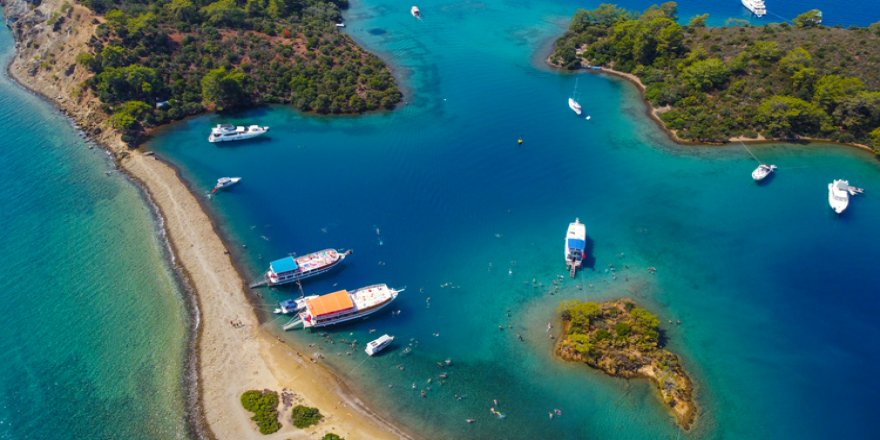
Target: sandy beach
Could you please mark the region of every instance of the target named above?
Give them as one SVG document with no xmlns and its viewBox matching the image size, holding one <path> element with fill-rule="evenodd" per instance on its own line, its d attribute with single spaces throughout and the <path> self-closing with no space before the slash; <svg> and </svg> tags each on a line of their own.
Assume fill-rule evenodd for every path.
<svg viewBox="0 0 880 440">
<path fill-rule="evenodd" d="M 63 25 L 54 30 L 45 24 L 46 18 L 62 8 L 63 0 L 45 0 L 35 9 L 22 0 L 3 0 L 7 15 L 17 22 L 12 28 L 17 42 L 15 56 L 8 67 L 9 75 L 28 89 L 44 97 L 67 115 L 92 139 L 112 153 L 122 170 L 138 183 L 153 203 L 169 241 L 175 265 L 194 295 L 198 310 L 194 313 L 195 353 L 191 353 L 197 370 L 196 397 L 200 437 L 225 439 L 314 439 L 332 432 L 349 439 L 380 439 L 409 438 L 406 434 L 374 414 L 338 380 L 328 368 L 304 358 L 261 326 L 248 297 L 248 291 L 212 221 L 172 167 L 153 156 L 129 148 L 108 124 L 96 98 L 90 93 L 78 93 L 79 85 L 89 74 L 75 63 L 75 56 L 83 51 L 99 20 L 85 7 L 74 5 Z M 318 407 L 325 418 L 320 424 L 301 431 L 291 425 L 289 408 L 279 407 L 283 429 L 269 436 L 261 435 L 240 403 L 240 394 L 249 389 L 285 391 L 293 394 L 293 403 Z M 39 63 L 51 52 L 54 62 L 48 67 Z"/>
</svg>

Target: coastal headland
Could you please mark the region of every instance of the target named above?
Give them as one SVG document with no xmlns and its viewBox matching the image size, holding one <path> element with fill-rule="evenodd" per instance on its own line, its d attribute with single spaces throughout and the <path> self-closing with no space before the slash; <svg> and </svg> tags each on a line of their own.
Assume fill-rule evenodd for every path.
<svg viewBox="0 0 880 440">
<path fill-rule="evenodd" d="M 658 318 L 629 299 L 620 299 L 601 303 L 574 301 L 563 302 L 560 306 L 560 316 L 562 320 L 562 333 L 555 347 L 555 354 L 565 360 L 585 363 L 612 376 L 624 378 L 648 378 L 655 386 L 661 399 L 669 408 L 679 426 L 687 430 L 693 426 L 698 411 L 694 396 L 694 388 L 691 380 L 683 368 L 678 357 L 664 348 L 661 343 L 662 337 Z"/>
<path fill-rule="evenodd" d="M 880 47 L 880 26 L 842 28 L 822 26 L 819 11 L 807 11 L 792 22 L 753 26 L 743 22 L 721 27 L 706 27 L 706 15 L 694 17 L 687 26 L 678 24 L 677 5 L 672 1 L 636 13 L 606 3 L 593 10 L 579 10 L 573 17 L 568 30 L 557 40 L 546 62 L 554 68 L 605 73 L 628 80 L 638 87 L 653 119 L 674 141 L 682 144 L 765 143 L 773 142 L 832 143 L 856 147 L 880 155 L 880 80 L 878 76 L 876 47 Z"/>
<path fill-rule="evenodd" d="M 154 157 L 130 148 L 120 133 L 111 126 L 97 96 L 79 87 L 91 74 L 76 63 L 76 57 L 84 50 L 102 19 L 85 7 L 60 0 L 45 0 L 37 5 L 21 0 L 3 0 L 3 4 L 16 40 L 16 53 L 8 68 L 10 76 L 30 90 L 44 97 L 67 115 L 88 135 L 114 156 L 121 169 L 140 185 L 157 210 L 171 246 L 174 264 L 195 297 L 197 308 L 194 314 L 195 350 L 192 354 L 197 370 L 195 411 L 200 411 L 197 436 L 204 438 L 237 439 L 260 438 L 320 438 L 329 431 L 350 439 L 375 439 L 408 438 L 407 434 L 373 413 L 324 366 L 311 362 L 263 329 L 247 297 L 246 287 L 212 221 L 172 167 Z M 269 437 L 261 435 L 240 403 L 240 395 L 249 388 L 292 392 L 296 402 L 318 407 L 325 418 L 320 424 L 305 430 L 295 429 L 290 422 L 290 407 L 281 413 L 282 429 Z M 67 18 L 60 23 L 49 21 L 62 14 Z"/>
</svg>

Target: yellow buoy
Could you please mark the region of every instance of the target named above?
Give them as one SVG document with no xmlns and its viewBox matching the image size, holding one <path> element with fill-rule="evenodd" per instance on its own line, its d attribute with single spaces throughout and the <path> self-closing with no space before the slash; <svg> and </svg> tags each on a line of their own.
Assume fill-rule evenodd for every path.
<svg viewBox="0 0 880 440">
<path fill-rule="evenodd" d="M 522 144 L 523 142 L 524 141 L 520 138 L 519 140 L 518 138 L 518 144 Z"/>
</svg>

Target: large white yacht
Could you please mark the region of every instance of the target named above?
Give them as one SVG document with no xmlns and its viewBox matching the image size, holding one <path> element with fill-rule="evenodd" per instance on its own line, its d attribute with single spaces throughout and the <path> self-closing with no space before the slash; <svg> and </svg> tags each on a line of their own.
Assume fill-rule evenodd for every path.
<svg viewBox="0 0 880 440">
<path fill-rule="evenodd" d="M 754 15 L 760 18 L 764 16 L 767 12 L 764 0 L 741 0 L 743 6 L 750 10 Z"/>
<path fill-rule="evenodd" d="M 829 204 L 834 211 L 838 214 L 841 214 L 848 206 L 850 193 L 848 190 L 850 183 L 846 180 L 837 179 L 828 184 L 828 192 Z"/>
<path fill-rule="evenodd" d="M 246 127 L 244 126 L 236 126 L 224 124 L 219 124 L 213 128 L 207 140 L 212 143 L 242 140 L 253 138 L 264 134 L 270 130 L 268 126 L 251 125 Z"/>
<path fill-rule="evenodd" d="M 565 241 L 565 254 L 566 264 L 570 271 L 571 276 L 574 277 L 577 269 L 580 267 L 585 257 L 586 237 L 585 225 L 579 222 L 577 217 L 574 223 L 570 223 L 568 228 Z"/>
<path fill-rule="evenodd" d="M 284 330 L 289 330 L 301 324 L 305 328 L 322 327 L 337 324 L 367 316 L 382 309 L 393 301 L 403 289 L 396 289 L 390 288 L 385 284 L 375 284 L 352 291 L 342 290 L 324 295 L 305 301 L 305 310 L 300 313 L 298 317 L 284 326 Z"/>
</svg>

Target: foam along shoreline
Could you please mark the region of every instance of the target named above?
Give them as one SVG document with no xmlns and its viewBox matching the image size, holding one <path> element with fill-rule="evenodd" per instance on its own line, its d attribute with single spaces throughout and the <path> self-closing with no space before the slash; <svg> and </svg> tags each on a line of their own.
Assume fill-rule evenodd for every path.
<svg viewBox="0 0 880 440">
<path fill-rule="evenodd" d="M 325 367 L 305 360 L 290 347 L 276 340 L 260 323 L 247 297 L 245 282 L 234 265 L 212 221 L 172 167 L 155 158 L 129 148 L 109 126 L 96 98 L 88 92 L 78 96 L 74 92 L 88 74 L 75 64 L 75 56 L 83 51 L 96 26 L 95 16 L 85 7 L 74 5 L 64 23 L 56 30 L 45 24 L 47 17 L 62 9 L 64 0 L 45 0 L 34 9 L 22 0 L 2 0 L 7 16 L 15 21 L 16 52 L 7 68 L 9 76 L 29 90 L 43 97 L 68 116 L 94 140 L 112 154 L 121 168 L 144 190 L 159 212 L 171 249 L 172 262 L 183 275 L 194 293 L 198 319 L 194 322 L 195 344 L 194 362 L 197 369 L 196 404 L 205 428 L 193 427 L 199 437 L 229 439 L 270 438 L 319 438 L 329 431 L 350 439 L 376 439 L 407 438 L 407 434 L 374 414 Z M 306 404 L 318 407 L 326 418 L 318 425 L 306 430 L 295 429 L 289 421 L 289 410 L 281 415 L 282 429 L 269 437 L 261 435 L 240 403 L 240 394 L 249 389 L 289 390 Z M 42 69 L 38 64 L 49 53 L 53 53 L 54 63 Z"/>
<path fill-rule="evenodd" d="M 668 107 L 654 107 L 645 96 L 646 88 L 638 76 L 630 73 L 618 71 L 607 67 L 601 66 L 596 70 L 582 64 L 575 71 L 585 71 L 592 74 L 600 74 L 604 73 L 627 81 L 638 88 L 641 99 L 646 107 L 646 113 L 671 140 L 679 145 L 704 146 L 711 146 L 724 145 L 721 143 L 699 142 L 680 138 L 674 130 L 668 128 L 659 115 L 668 109 Z M 756 138 L 738 137 L 729 138 L 726 143 L 763 144 L 796 143 L 813 143 L 839 145 L 856 148 L 874 154 L 876 153 L 870 146 L 854 143 L 845 143 L 827 139 L 800 137 L 795 139 L 773 138 L 766 138 L 760 135 Z M 546 64 L 552 68 L 563 71 L 562 67 L 552 62 L 548 53 L 544 60 Z"/>
</svg>

